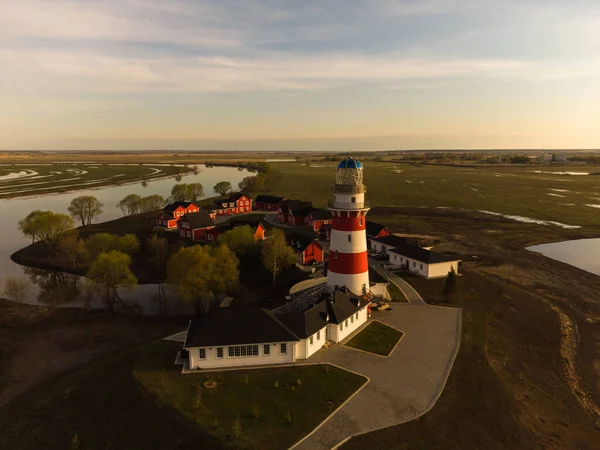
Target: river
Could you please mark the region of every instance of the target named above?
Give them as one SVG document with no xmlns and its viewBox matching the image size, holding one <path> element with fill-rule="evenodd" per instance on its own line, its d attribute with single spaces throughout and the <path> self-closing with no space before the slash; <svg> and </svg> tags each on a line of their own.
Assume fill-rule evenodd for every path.
<svg viewBox="0 0 600 450">
<path fill-rule="evenodd" d="M 527 250 L 540 253 L 547 257 L 566 263 L 594 274 L 600 275 L 600 238 L 594 238 L 592 239 L 583 239 L 544 244 L 527 247 Z"/>
<path fill-rule="evenodd" d="M 164 179 L 150 180 L 145 187 L 140 183 L 81 190 L 65 193 L 20 198 L 0 199 L 1 221 L 4 225 L 0 242 L 0 294 L 4 288 L 4 280 L 8 277 L 27 277 L 30 281 L 25 302 L 32 304 L 44 304 L 50 306 L 84 306 L 85 302 L 80 294 L 81 281 L 79 277 L 55 271 L 29 270 L 15 263 L 10 259 L 10 255 L 31 243 L 30 239 L 23 236 L 18 229 L 18 221 L 34 210 L 50 210 L 56 212 L 67 213 L 67 208 L 73 198 L 83 195 L 93 195 L 104 204 L 103 212 L 94 222 L 102 222 L 122 217 L 122 211 L 115 206 L 125 196 L 133 193 L 143 196 L 158 194 L 166 198 L 170 193 L 172 186 L 177 183 L 175 176 Z M 212 186 L 221 181 L 228 181 L 235 187 L 250 172 L 233 167 L 224 167 L 220 166 L 207 168 L 203 165 L 198 165 L 200 172 L 196 174 L 191 173 L 182 175 L 181 183 L 201 182 L 206 194 L 212 195 Z M 156 285 L 141 285 L 123 293 L 122 297 L 132 304 L 143 314 L 157 314 L 158 310 Z M 172 304 L 169 313 L 181 312 L 183 310 L 175 302 L 173 293 L 167 296 Z M 91 306 L 97 306 L 98 299 L 91 301 Z"/>
</svg>

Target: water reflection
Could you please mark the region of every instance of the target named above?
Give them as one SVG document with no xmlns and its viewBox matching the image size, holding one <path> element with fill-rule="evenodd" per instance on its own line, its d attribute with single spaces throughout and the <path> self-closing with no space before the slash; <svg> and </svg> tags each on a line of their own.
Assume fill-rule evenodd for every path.
<svg viewBox="0 0 600 450">
<path fill-rule="evenodd" d="M 80 285 L 80 277 L 69 273 L 25 267 L 24 272 L 31 282 L 36 287 L 37 297 L 37 301 L 41 304 L 47 306 L 63 306 L 68 305 L 80 299 L 82 292 Z"/>
</svg>

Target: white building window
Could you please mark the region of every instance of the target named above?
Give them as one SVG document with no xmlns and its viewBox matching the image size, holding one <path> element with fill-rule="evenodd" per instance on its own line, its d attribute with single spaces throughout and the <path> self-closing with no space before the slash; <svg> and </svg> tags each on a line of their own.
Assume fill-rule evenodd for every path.
<svg viewBox="0 0 600 450">
<path fill-rule="evenodd" d="M 416 263 L 417 262 L 413 261 L 413 267 L 416 267 Z"/>
<path fill-rule="evenodd" d="M 313 345 L 313 337 L 312 335 L 309 339 L 310 346 L 311 345 Z"/>
<path fill-rule="evenodd" d="M 354 321 L 354 316 L 350 316 L 352 317 L 349 319 L 351 319 L 351 323 L 355 322 Z"/>
<path fill-rule="evenodd" d="M 246 346 L 236 346 L 228 347 L 228 354 L 230 358 L 237 357 L 243 357 L 258 356 L 258 345 L 248 345 Z"/>
<path fill-rule="evenodd" d="M 343 331 L 343 323 L 341 323 L 340 326 L 340 331 Z"/>
<path fill-rule="evenodd" d="M 199 350 L 199 358 L 202 359 L 206 359 L 206 350 L 202 348 L 200 349 Z"/>
<path fill-rule="evenodd" d="M 283 354 L 287 354 L 287 343 L 281 343 L 280 346 L 280 353 Z"/>
<path fill-rule="evenodd" d="M 346 319 L 345 322 L 345 326 L 348 327 L 348 319 Z"/>
<path fill-rule="evenodd" d="M 317 341 L 321 340 L 320 339 L 320 331 L 318 331 L 317 334 Z"/>
<path fill-rule="evenodd" d="M 216 350 L 216 353 L 218 359 L 223 358 L 223 349 L 222 347 L 218 347 Z"/>
<path fill-rule="evenodd" d="M 265 344 L 263 347 L 263 355 L 265 356 L 269 356 L 270 354 L 270 346 L 269 344 Z"/>
<path fill-rule="evenodd" d="M 423 264 L 420 264 L 420 269 L 423 270 Z"/>
</svg>

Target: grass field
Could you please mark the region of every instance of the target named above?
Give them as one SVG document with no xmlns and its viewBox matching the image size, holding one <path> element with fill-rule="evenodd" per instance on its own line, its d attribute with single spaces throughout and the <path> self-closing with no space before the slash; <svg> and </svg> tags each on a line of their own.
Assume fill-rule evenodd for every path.
<svg viewBox="0 0 600 450">
<path fill-rule="evenodd" d="M 0 166 L 0 198 L 35 195 L 60 192 L 78 189 L 85 189 L 108 185 L 121 184 L 136 181 L 148 180 L 174 175 L 192 170 L 191 168 L 175 167 L 169 165 L 151 166 L 142 165 L 106 164 L 96 164 L 9 165 Z"/>
<path fill-rule="evenodd" d="M 365 183 L 368 189 L 366 199 L 376 207 L 397 206 L 433 207 L 491 211 L 497 213 L 523 216 L 540 220 L 555 221 L 572 225 L 582 225 L 597 224 L 600 220 L 600 175 L 577 176 L 554 173 L 537 173 L 533 171 L 552 172 L 582 172 L 591 173 L 600 172 L 600 166 L 497 166 L 466 167 L 456 166 L 396 164 L 393 163 L 369 161 L 364 163 Z M 293 163 L 279 163 L 276 167 L 284 175 L 271 186 L 271 193 L 299 199 L 312 200 L 315 206 L 324 207 L 332 196 L 331 187 L 335 180 L 335 162 L 324 162 L 309 166 Z"/>
<path fill-rule="evenodd" d="M 404 303 L 408 302 L 408 300 L 402 291 L 394 284 L 390 282 L 387 288 L 392 302 L 404 302 Z"/>
<path fill-rule="evenodd" d="M 349 341 L 345 345 L 349 347 L 384 356 L 388 356 L 392 351 L 402 336 L 403 333 L 378 321 L 373 321 Z"/>
<path fill-rule="evenodd" d="M 173 364 L 175 353 L 182 345 L 172 342 L 154 341 L 100 360 L 50 383 L 32 390 L 0 411 L 0 422 L 4 427 L 2 437 L 3 448 L 38 449 L 61 449 L 70 448 L 93 449 L 157 449 L 212 448 L 274 449 L 287 448 L 311 430 L 366 381 L 363 377 L 329 366 L 313 366 L 219 373 L 182 375 L 179 367 Z M 217 381 L 214 390 L 203 386 L 206 380 Z"/>
</svg>

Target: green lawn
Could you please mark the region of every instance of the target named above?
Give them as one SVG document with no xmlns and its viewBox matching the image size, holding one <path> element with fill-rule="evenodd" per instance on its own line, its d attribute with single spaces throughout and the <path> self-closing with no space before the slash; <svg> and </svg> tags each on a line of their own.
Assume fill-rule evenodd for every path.
<svg viewBox="0 0 600 450">
<path fill-rule="evenodd" d="M 403 302 L 407 304 L 408 300 L 404 294 L 396 285 L 391 282 L 388 285 L 388 292 L 390 295 L 392 303 L 393 302 Z"/>
<path fill-rule="evenodd" d="M 384 356 L 388 356 L 391 352 L 403 334 L 403 333 L 378 321 L 373 321 L 365 328 L 344 345 L 354 348 Z"/>
<path fill-rule="evenodd" d="M 2 433 L 2 448 L 37 449 L 64 449 L 69 447 L 87 449 L 165 449 L 209 448 L 274 449 L 287 448 L 315 427 L 366 381 L 363 377 L 327 365 L 215 373 L 210 375 L 193 374 L 183 375 L 173 362 L 179 343 L 155 341 L 108 357 L 42 386 L 32 389 L 0 411 L 0 421 L 5 427 Z M 216 381 L 216 388 L 208 389 L 203 386 L 206 380 Z"/>
</svg>

